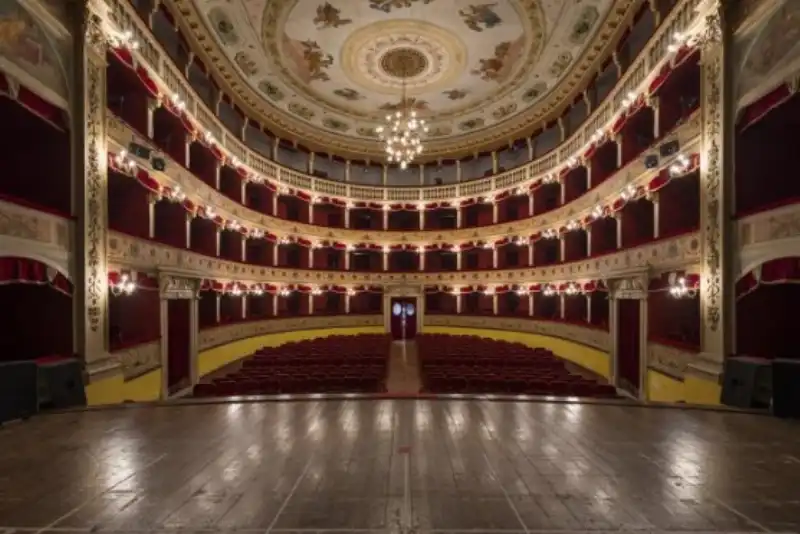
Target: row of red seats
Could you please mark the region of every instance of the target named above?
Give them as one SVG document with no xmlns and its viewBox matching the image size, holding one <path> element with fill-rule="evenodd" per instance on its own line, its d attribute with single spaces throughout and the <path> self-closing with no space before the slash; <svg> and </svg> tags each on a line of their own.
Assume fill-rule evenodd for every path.
<svg viewBox="0 0 800 534">
<path fill-rule="evenodd" d="M 418 336 L 418 352 L 421 365 L 423 387 L 426 392 L 438 393 L 519 394 L 594 397 L 616 397 L 616 390 L 611 386 L 590 378 L 570 373 L 564 361 L 554 356 L 550 351 L 528 347 L 520 344 L 469 336 L 454 336 L 438 334 Z"/>
<path fill-rule="evenodd" d="M 334 336 L 312 340 L 288 343 L 284 345 L 259 349 L 254 355 L 244 360 L 238 370 L 211 382 L 195 385 L 194 395 L 204 397 L 246 395 L 263 395 L 317 393 L 377 393 L 385 391 L 386 370 L 391 339 L 386 335 L 361 335 L 357 336 Z"/>
</svg>

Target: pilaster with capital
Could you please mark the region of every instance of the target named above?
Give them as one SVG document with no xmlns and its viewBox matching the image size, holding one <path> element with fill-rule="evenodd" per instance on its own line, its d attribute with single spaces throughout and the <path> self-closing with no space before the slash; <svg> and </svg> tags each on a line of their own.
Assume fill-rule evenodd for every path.
<svg viewBox="0 0 800 534">
<path fill-rule="evenodd" d="M 700 168 L 700 192 L 703 265 L 701 283 L 702 353 L 699 361 L 691 366 L 695 371 L 716 379 L 721 373 L 724 358 L 731 353 L 733 307 L 731 227 L 731 203 L 733 199 L 733 182 L 730 145 L 732 140 L 731 85 L 731 32 L 726 28 L 724 5 L 718 0 L 707 0 L 697 8 L 704 14 L 701 41 L 701 60 L 702 144 Z"/>
<path fill-rule="evenodd" d="M 103 20 L 102 5 L 94 2 L 83 2 L 75 5 L 79 31 L 74 42 L 73 111 L 73 209 L 76 217 L 75 232 L 75 255 L 74 340 L 75 350 L 84 360 L 90 380 L 119 371 L 119 363 L 109 355 L 107 348 L 108 274 L 108 183 L 106 117 L 106 66 L 105 59 L 107 44 L 102 28 Z"/>
</svg>

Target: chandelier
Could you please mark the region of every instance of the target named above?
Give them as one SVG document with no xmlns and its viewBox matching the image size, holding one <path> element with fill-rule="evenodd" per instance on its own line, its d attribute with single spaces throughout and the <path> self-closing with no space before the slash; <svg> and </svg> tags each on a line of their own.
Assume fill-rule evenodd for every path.
<svg viewBox="0 0 800 534">
<path fill-rule="evenodd" d="M 406 89 L 406 83 L 408 68 L 406 61 L 402 61 L 400 68 L 402 73 L 401 98 L 396 112 L 385 115 L 386 125 L 375 129 L 384 145 L 388 163 L 398 163 L 401 169 L 406 169 L 416 156 L 423 152 L 423 136 L 429 129 L 424 119 L 417 118 L 417 111 L 413 109 L 414 100 L 407 98 Z"/>
</svg>

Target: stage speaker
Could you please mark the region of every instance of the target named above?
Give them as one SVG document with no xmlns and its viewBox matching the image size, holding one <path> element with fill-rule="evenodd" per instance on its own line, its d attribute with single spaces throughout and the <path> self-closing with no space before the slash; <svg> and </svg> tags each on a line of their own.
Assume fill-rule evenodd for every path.
<svg viewBox="0 0 800 534">
<path fill-rule="evenodd" d="M 644 160 L 644 164 L 647 169 L 652 169 L 658 167 L 659 162 L 659 158 L 656 154 L 652 154 L 646 156 Z"/>
<path fill-rule="evenodd" d="M 38 413 L 38 377 L 36 363 L 31 361 L 0 363 L 0 424 L 11 420 L 27 418 Z"/>
<path fill-rule="evenodd" d="M 39 402 L 42 407 L 61 409 L 65 408 L 85 406 L 86 401 L 81 362 L 74 358 L 59 358 L 55 359 L 43 359 L 37 362 L 39 378 Z"/>
<path fill-rule="evenodd" d="M 162 172 L 166 170 L 166 161 L 164 158 L 158 157 L 153 157 L 151 161 L 152 167 L 153 165 L 154 170 Z"/>
<path fill-rule="evenodd" d="M 130 142 L 128 148 L 130 154 L 136 157 L 143 159 L 150 159 L 152 152 L 150 148 L 134 142 Z"/>
<path fill-rule="evenodd" d="M 773 361 L 772 374 L 772 411 L 775 416 L 783 418 L 800 418 L 800 360 L 784 359 L 777 359 Z"/>
<path fill-rule="evenodd" d="M 669 142 L 661 144 L 659 148 L 659 152 L 661 157 L 667 157 L 678 153 L 680 149 L 680 144 L 678 140 L 674 140 Z"/>
<path fill-rule="evenodd" d="M 744 356 L 728 358 L 725 363 L 722 393 L 722 404 L 729 406 L 741 408 L 769 408 L 772 396 L 772 372 L 771 361 L 763 358 L 756 358 Z"/>
</svg>

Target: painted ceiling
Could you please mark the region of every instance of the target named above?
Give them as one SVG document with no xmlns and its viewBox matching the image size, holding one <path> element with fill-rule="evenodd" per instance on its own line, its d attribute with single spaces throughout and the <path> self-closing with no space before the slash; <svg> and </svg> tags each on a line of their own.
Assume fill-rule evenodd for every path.
<svg viewBox="0 0 800 534">
<path fill-rule="evenodd" d="M 494 139 L 513 140 L 513 134 L 551 118 L 544 113 L 553 105 L 546 101 L 578 70 L 584 75 L 586 55 L 597 55 L 610 36 L 607 25 L 612 13 L 619 17 L 631 0 L 280 0 L 191 0 L 193 11 L 202 19 L 217 52 L 229 62 L 241 82 L 256 95 L 264 115 L 291 130 L 301 143 L 310 138 L 334 147 L 359 147 L 371 153 L 381 153 L 374 129 L 381 125 L 387 112 L 398 109 L 404 84 L 407 104 L 414 107 L 431 124 L 429 139 L 439 155 L 471 149 Z"/>
</svg>

